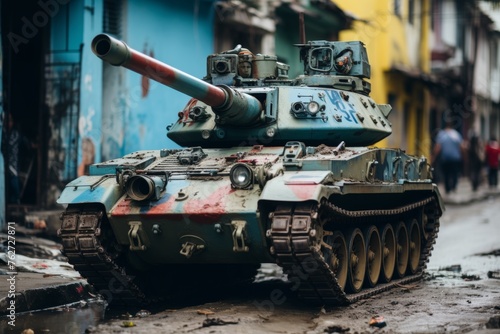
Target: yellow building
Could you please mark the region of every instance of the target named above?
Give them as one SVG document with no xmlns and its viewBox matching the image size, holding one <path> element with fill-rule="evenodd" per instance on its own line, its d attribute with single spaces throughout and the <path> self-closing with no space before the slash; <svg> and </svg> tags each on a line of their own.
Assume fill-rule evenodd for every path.
<svg viewBox="0 0 500 334">
<path fill-rule="evenodd" d="M 351 30 L 345 30 L 341 32 L 339 37 L 341 41 L 362 40 L 366 46 L 371 67 L 371 96 L 378 103 L 388 103 L 392 105 L 393 109 L 389 118 L 393 126 L 393 134 L 376 146 L 389 147 L 399 147 L 406 150 L 410 154 L 430 156 L 431 140 L 431 134 L 429 128 L 429 92 L 427 88 L 428 76 L 430 69 L 429 35 L 430 27 L 430 0 L 360 0 L 356 1 L 334 1 L 341 9 L 353 15 L 356 19 L 353 23 Z"/>
</svg>

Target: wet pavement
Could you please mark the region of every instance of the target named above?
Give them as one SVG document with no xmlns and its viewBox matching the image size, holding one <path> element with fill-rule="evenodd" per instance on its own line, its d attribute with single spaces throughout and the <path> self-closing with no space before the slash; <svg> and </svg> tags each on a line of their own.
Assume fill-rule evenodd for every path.
<svg viewBox="0 0 500 334">
<path fill-rule="evenodd" d="M 438 185 L 441 195 L 445 204 L 450 205 L 457 205 L 466 204 L 470 203 L 500 196 L 500 188 L 498 187 L 493 188 L 489 187 L 485 184 L 480 185 L 476 191 L 472 190 L 471 182 L 466 178 L 461 178 L 457 186 L 457 190 L 446 194 L 444 187 L 442 183 Z"/>
<path fill-rule="evenodd" d="M 60 245 L 56 242 L 35 236 L 21 226 L 16 226 L 15 233 L 4 233 L 0 234 L 0 297 L 0 333 L 29 333 L 29 328 L 35 333 L 84 333 L 86 329 L 96 324 L 103 319 L 106 305 L 96 294 L 92 293 L 92 288 L 65 260 L 60 251 Z"/>
<path fill-rule="evenodd" d="M 0 332 L 5 334 L 10 333 L 24 333 L 23 330 L 31 329 L 34 334 L 44 333 L 71 334 L 86 333 L 88 329 L 96 325 L 104 319 L 106 305 L 101 301 L 94 301 L 82 301 L 57 307 L 34 312 L 27 312 L 16 314 L 15 326 L 11 326 L 9 317 L 4 316 L 0 318 Z"/>
<path fill-rule="evenodd" d="M 15 300 L 15 312 L 19 313 L 44 309 L 95 298 L 90 292 L 90 287 L 85 280 L 81 279 L 76 280 L 68 277 L 60 276 L 54 276 L 40 273 L 20 272 L 17 274 L 12 274 L 8 273 L 0 276 L 0 278 L 3 282 L 0 286 L 0 316 L 8 315 L 10 312 L 9 308 L 12 300 Z M 11 292 L 15 295 L 15 299 L 9 297 Z"/>
</svg>

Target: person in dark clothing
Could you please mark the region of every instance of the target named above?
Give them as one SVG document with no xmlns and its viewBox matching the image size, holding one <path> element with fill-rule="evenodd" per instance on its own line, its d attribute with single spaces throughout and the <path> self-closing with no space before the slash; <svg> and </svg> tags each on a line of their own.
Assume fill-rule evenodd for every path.
<svg viewBox="0 0 500 334">
<path fill-rule="evenodd" d="M 499 165 L 500 151 L 500 147 L 498 142 L 496 138 L 492 136 L 489 141 L 485 148 L 485 155 L 486 161 L 488 168 L 488 182 L 490 188 L 496 188 L 498 184 L 498 173 Z"/>
<path fill-rule="evenodd" d="M 469 172 L 472 188 L 473 191 L 477 191 L 481 181 L 481 171 L 483 167 L 484 155 L 484 148 L 481 140 L 477 134 L 473 133 L 470 137 L 469 142 L 468 152 Z"/>
<path fill-rule="evenodd" d="M 438 156 L 445 185 L 445 190 L 447 194 L 455 190 L 458 183 L 458 176 L 459 176 L 463 159 L 463 139 L 459 132 L 454 129 L 451 123 L 448 123 L 444 129 L 440 130 L 436 138 L 436 143 L 433 150 L 433 156 L 436 160 Z"/>
</svg>

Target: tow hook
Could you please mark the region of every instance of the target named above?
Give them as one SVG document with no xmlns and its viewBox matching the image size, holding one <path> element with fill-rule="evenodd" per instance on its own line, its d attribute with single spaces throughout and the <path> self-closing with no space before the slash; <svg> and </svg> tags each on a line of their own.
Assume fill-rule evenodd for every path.
<svg viewBox="0 0 500 334">
<path fill-rule="evenodd" d="M 146 249 L 146 245 L 144 243 L 144 233 L 142 229 L 142 223 L 139 221 L 130 221 L 129 224 L 130 228 L 128 232 L 128 237 L 130 245 L 130 250 L 133 251 L 143 251 Z"/>
<path fill-rule="evenodd" d="M 232 221 L 231 224 L 233 228 L 232 239 L 233 237 L 233 251 L 236 252 L 248 252 L 249 248 L 246 244 L 246 221 L 238 220 L 236 221 Z"/>
</svg>

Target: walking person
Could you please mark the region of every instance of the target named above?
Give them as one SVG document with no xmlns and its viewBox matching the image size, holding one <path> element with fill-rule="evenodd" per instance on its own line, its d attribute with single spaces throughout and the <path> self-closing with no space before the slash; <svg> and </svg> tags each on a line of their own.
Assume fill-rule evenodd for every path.
<svg viewBox="0 0 500 334">
<path fill-rule="evenodd" d="M 485 148 L 485 155 L 486 161 L 488 168 L 488 183 L 490 188 L 497 188 L 498 182 L 498 175 L 500 152 L 500 147 L 496 137 L 492 136 L 489 141 Z"/>
<path fill-rule="evenodd" d="M 463 139 L 459 132 L 453 128 L 451 122 L 447 122 L 445 128 L 439 131 L 436 138 L 436 142 L 433 151 L 433 155 L 434 159 L 439 159 L 443 180 L 444 178 L 445 192 L 448 194 L 455 191 L 458 183 L 458 179 L 461 169 L 463 158 L 463 154 L 464 146 Z"/>
<path fill-rule="evenodd" d="M 478 188 L 481 181 L 481 173 L 484 161 L 485 151 L 484 146 L 480 137 L 476 133 L 472 132 L 469 139 L 468 152 L 468 156 L 469 172 L 472 189 L 475 192 Z"/>
</svg>

